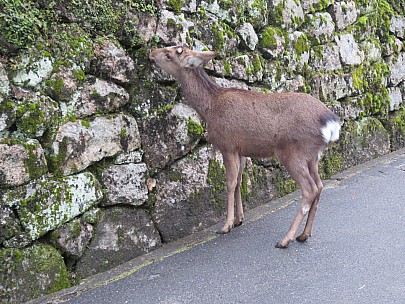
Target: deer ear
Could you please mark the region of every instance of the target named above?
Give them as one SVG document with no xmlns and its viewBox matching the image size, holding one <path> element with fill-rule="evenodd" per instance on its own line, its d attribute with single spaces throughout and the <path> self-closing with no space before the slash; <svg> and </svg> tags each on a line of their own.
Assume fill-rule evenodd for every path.
<svg viewBox="0 0 405 304">
<path fill-rule="evenodd" d="M 203 64 L 204 62 L 201 58 L 193 56 L 189 56 L 186 61 L 184 66 L 188 68 L 195 68 Z"/>
<path fill-rule="evenodd" d="M 194 52 L 194 54 L 188 56 L 185 63 L 184 67 L 191 68 L 193 68 L 198 67 L 207 62 L 215 57 L 215 52 L 207 51 L 203 52 Z"/>
</svg>

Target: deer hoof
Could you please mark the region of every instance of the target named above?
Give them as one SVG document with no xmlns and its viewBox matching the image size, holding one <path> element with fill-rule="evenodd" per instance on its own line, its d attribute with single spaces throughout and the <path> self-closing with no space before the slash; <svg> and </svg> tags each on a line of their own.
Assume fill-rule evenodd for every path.
<svg viewBox="0 0 405 304">
<path fill-rule="evenodd" d="M 235 218 L 234 225 L 232 226 L 237 227 L 238 227 L 242 225 L 244 220 L 244 218 L 239 219 L 241 220 L 236 220 Z"/>
<path fill-rule="evenodd" d="M 298 242 L 302 242 L 301 243 L 306 241 L 309 237 L 309 235 L 303 233 L 304 234 L 299 235 L 296 239 Z"/>
<path fill-rule="evenodd" d="M 233 227 L 233 225 L 229 225 L 224 227 L 220 230 L 216 231 L 217 234 L 223 235 L 229 233 Z"/>
<path fill-rule="evenodd" d="M 284 249 L 288 248 L 290 241 L 288 241 L 285 243 L 284 243 L 281 241 L 279 242 L 274 246 L 277 248 Z"/>
</svg>

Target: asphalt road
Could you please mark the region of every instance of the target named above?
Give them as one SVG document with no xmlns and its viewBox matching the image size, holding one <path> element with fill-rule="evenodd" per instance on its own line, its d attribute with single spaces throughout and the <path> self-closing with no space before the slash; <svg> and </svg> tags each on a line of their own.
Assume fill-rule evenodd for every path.
<svg viewBox="0 0 405 304">
<path fill-rule="evenodd" d="M 297 210 L 299 201 L 296 194 L 253 211 L 249 215 L 250 222 L 224 236 L 216 237 L 209 230 L 190 246 L 180 242 L 141 261 L 134 261 L 122 268 L 81 286 L 39 300 L 33 303 L 57 303 L 65 301 L 72 304 L 135 303 L 145 304 L 152 303 L 178 304 L 193 303 L 348 303 L 405 303 L 405 149 L 396 153 L 337 175 L 325 187 L 315 223 L 313 237 L 303 244 L 297 242 L 291 243 L 288 249 L 278 249 L 274 247 L 288 229 Z"/>
</svg>

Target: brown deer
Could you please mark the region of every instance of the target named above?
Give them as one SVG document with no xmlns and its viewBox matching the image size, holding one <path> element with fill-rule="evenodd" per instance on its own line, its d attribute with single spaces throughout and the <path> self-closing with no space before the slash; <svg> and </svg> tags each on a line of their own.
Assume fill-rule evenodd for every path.
<svg viewBox="0 0 405 304">
<path fill-rule="evenodd" d="M 302 196 L 301 207 L 285 237 L 275 247 L 286 248 L 293 241 L 304 218 L 308 214 L 307 221 L 303 232 L 296 239 L 303 243 L 311 234 L 315 216 L 323 186 L 318 171 L 319 160 L 323 151 L 331 141 L 335 141 L 339 139 L 340 119 L 317 99 L 307 94 L 299 93 L 271 93 L 267 94 L 234 88 L 223 88 L 212 81 L 201 66 L 216 56 L 212 51 L 195 51 L 184 45 L 155 49 L 150 52 L 149 58 L 161 68 L 180 82 L 186 100 L 198 113 L 206 123 L 209 142 L 222 153 L 226 173 L 228 201 L 226 223 L 218 233 L 226 234 L 234 227 L 243 224 L 243 209 L 240 190 L 241 179 L 246 157 L 261 158 L 277 157 L 300 187 Z"/>
</svg>

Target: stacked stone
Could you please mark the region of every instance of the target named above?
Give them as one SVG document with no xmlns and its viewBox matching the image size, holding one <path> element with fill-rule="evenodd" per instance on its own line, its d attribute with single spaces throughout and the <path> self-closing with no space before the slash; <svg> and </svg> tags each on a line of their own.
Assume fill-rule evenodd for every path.
<svg viewBox="0 0 405 304">
<path fill-rule="evenodd" d="M 226 87 L 230 86 L 264 92 L 300 91 L 315 95 L 340 116 L 343 124 L 341 140 L 325 153 L 321 168 L 323 177 L 405 146 L 405 14 L 400 2 L 393 0 L 354 1 L 308 0 L 238 1 L 238 5 L 227 0 L 185 1 L 161 0 L 155 8 L 158 14 L 135 10 L 124 17 L 134 25 L 134 32 L 122 39 L 121 32 L 105 36 L 88 28 L 86 22 L 56 4 L 55 10 L 68 22 L 58 29 L 70 42 L 63 51 L 42 51 L 41 38 L 37 45 L 20 49 L 10 47 L 7 53 L 1 48 L 0 75 L 0 303 L 20 302 L 69 286 L 73 277 L 80 279 L 108 269 L 169 242 L 210 226 L 223 219 L 225 197 L 224 170 L 220 156 L 207 142 L 203 123 L 195 112 L 183 102 L 181 91 L 173 79 L 149 63 L 146 52 L 153 46 L 186 43 L 198 50 L 213 49 L 219 56 L 205 67 L 216 82 Z M 249 160 L 242 182 L 242 196 L 248 209 L 294 190 L 295 186 L 277 161 Z"/>
</svg>

